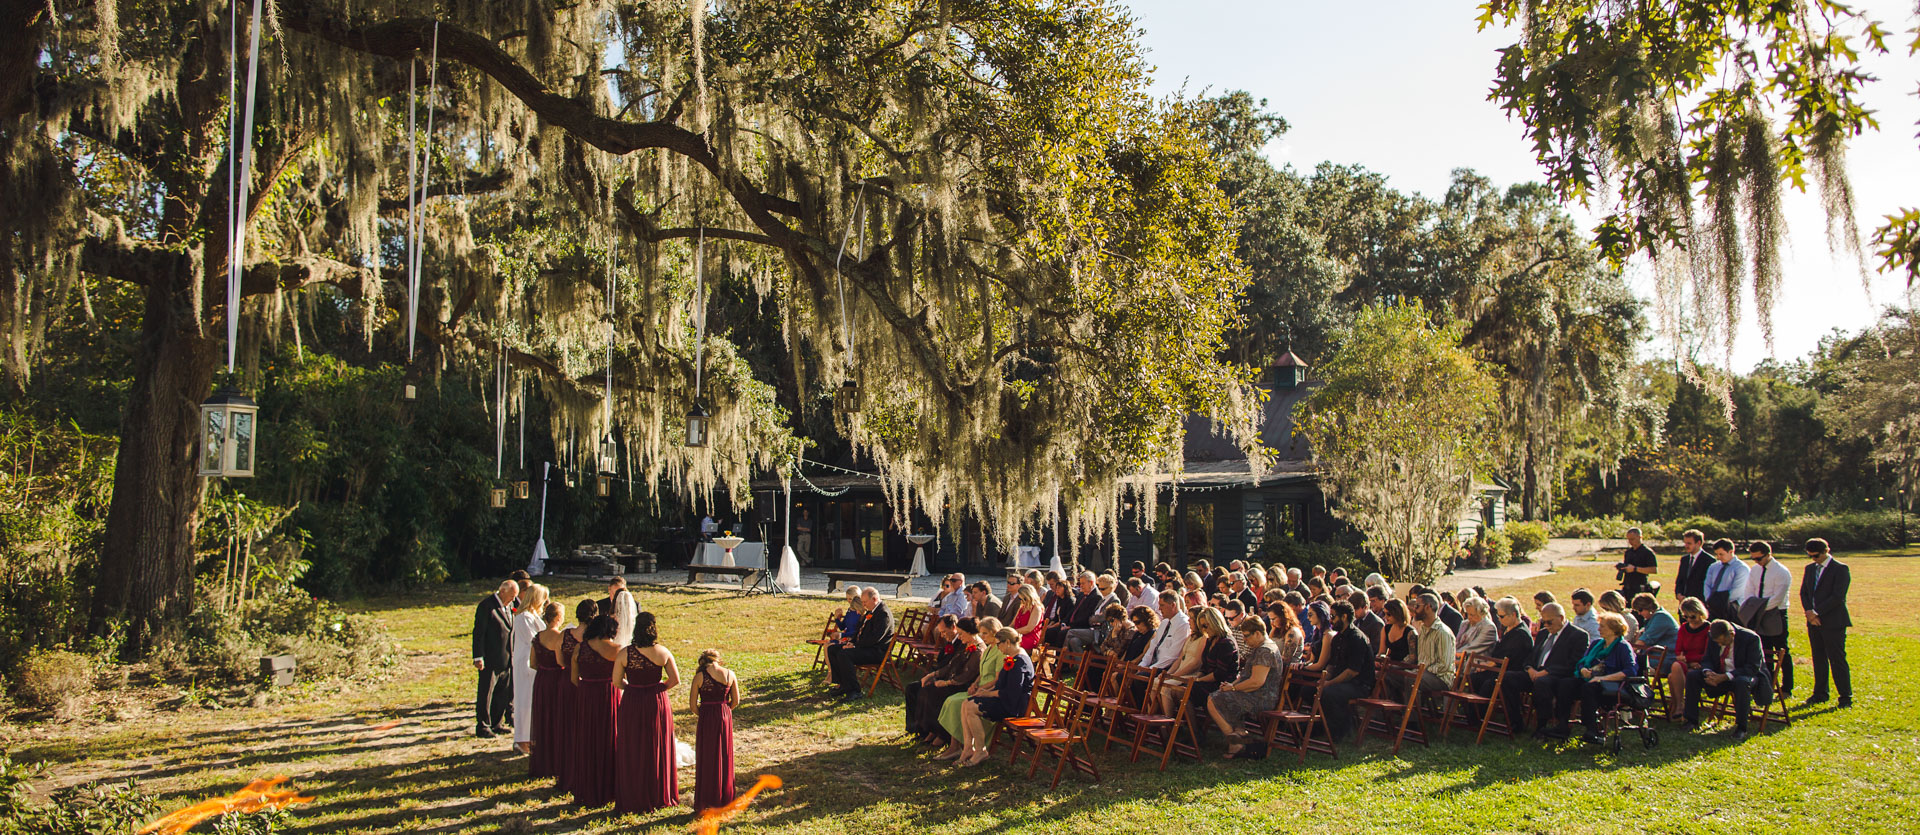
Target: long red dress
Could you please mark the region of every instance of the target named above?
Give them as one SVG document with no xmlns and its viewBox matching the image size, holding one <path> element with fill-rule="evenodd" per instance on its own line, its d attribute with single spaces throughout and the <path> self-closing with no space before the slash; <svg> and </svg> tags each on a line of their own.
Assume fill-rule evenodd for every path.
<svg viewBox="0 0 1920 835">
<path fill-rule="evenodd" d="M 616 726 L 621 694 L 613 685 L 614 662 L 602 656 L 590 646 L 583 644 L 577 651 L 575 664 L 579 672 L 579 680 L 575 690 L 576 719 L 567 751 L 569 788 L 576 803 L 592 807 L 602 806 L 615 799 L 616 769 Z"/>
<path fill-rule="evenodd" d="M 696 811 L 724 806 L 735 799 L 735 784 L 732 707 L 730 701 L 734 685 L 714 681 L 708 674 L 698 675 L 697 689 L 699 698 L 696 750 L 696 785 L 693 806 Z"/>
<path fill-rule="evenodd" d="M 615 808 L 618 812 L 647 812 L 678 804 L 677 768 L 673 717 L 666 686 L 661 681 L 664 668 L 645 656 L 637 646 L 628 648 L 626 655 L 627 682 L 620 701 L 616 771 Z"/>
<path fill-rule="evenodd" d="M 559 773 L 564 749 L 562 717 L 571 713 L 572 686 L 556 652 L 547 649 L 536 638 L 531 649 L 531 659 L 535 674 L 532 696 L 530 738 L 533 746 L 529 759 L 529 775 L 535 778 L 556 777 Z"/>
<path fill-rule="evenodd" d="M 560 680 L 561 695 L 556 716 L 554 739 L 556 750 L 554 757 L 550 760 L 555 770 L 555 786 L 558 791 L 570 791 L 569 776 L 574 763 L 570 753 L 578 717 L 576 689 L 565 672 L 566 666 L 580 646 L 580 642 L 571 631 L 562 631 L 562 642 L 557 659 L 563 670 Z M 536 690 L 539 681 L 536 674 Z"/>
</svg>

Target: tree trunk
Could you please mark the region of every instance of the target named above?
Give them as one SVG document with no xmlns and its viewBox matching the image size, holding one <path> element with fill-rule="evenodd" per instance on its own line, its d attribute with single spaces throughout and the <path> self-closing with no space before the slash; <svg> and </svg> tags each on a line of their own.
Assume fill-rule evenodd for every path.
<svg viewBox="0 0 1920 835">
<path fill-rule="evenodd" d="M 186 289 L 199 270 L 190 268 L 188 276 L 153 276 L 147 287 L 142 337 L 136 351 L 134 373 L 121 432 L 112 500 L 105 526 L 98 581 L 88 627 L 94 635 L 108 635 L 118 626 L 125 629 L 121 653 L 131 659 L 181 627 L 191 607 L 197 516 L 205 485 L 197 474 L 198 403 L 209 394 L 216 362 L 214 344 L 202 335 Z"/>
</svg>

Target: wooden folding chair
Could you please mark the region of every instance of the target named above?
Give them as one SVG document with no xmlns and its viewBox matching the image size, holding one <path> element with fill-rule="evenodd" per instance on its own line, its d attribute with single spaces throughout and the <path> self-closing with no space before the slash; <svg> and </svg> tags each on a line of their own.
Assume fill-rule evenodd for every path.
<svg viewBox="0 0 1920 835">
<path fill-rule="evenodd" d="M 1003 718 L 996 723 L 987 743 L 989 752 L 997 746 L 1002 730 L 1008 733 L 1012 749 L 1009 760 L 1010 765 L 1017 761 L 1023 739 L 1031 732 L 1058 726 L 1061 722 L 1058 712 L 1062 703 L 1067 700 L 1070 689 L 1063 686 L 1058 679 L 1036 677 L 1026 709 L 1021 716 Z M 1079 702 L 1076 692 L 1072 700 Z"/>
<path fill-rule="evenodd" d="M 1764 733 L 1769 720 L 1777 721 L 1784 727 L 1790 727 L 1792 719 L 1785 699 L 1779 696 L 1783 669 L 1789 658 L 1786 650 L 1777 648 L 1767 652 L 1772 700 L 1763 707 L 1756 699 L 1749 703 L 1748 719 L 1758 718 L 1758 731 Z M 1716 722 L 1722 719 L 1735 717 L 1732 694 L 1728 693 L 1714 698 L 1708 709 L 1709 721 Z"/>
<path fill-rule="evenodd" d="M 827 660 L 825 654 L 825 649 L 837 641 L 833 636 L 837 620 L 829 616 L 819 639 L 810 639 L 806 642 L 816 646 L 816 654 L 810 670 L 823 670 L 827 668 Z"/>
<path fill-rule="evenodd" d="M 1442 738 L 1446 738 L 1452 726 L 1456 724 L 1469 729 L 1477 727 L 1476 744 L 1481 744 L 1486 733 L 1491 730 L 1510 739 L 1514 737 L 1514 718 L 1504 707 L 1502 680 L 1510 660 L 1486 658 L 1475 654 L 1467 660 L 1462 671 L 1456 674 L 1456 687 L 1440 694 L 1445 707 L 1441 720 Z M 1483 671 L 1493 673 L 1495 685 L 1491 696 L 1480 696 L 1472 690 L 1472 678 Z M 1496 722 L 1493 717 L 1497 708 L 1502 714 L 1502 721 Z M 1476 711 L 1480 713 L 1477 722 L 1474 715 Z"/>
<path fill-rule="evenodd" d="M 1264 712 L 1259 715 L 1263 722 L 1263 737 L 1270 750 L 1274 748 L 1279 737 L 1284 734 L 1285 740 L 1284 748 L 1295 751 L 1303 764 L 1309 751 L 1326 754 L 1337 759 L 1337 753 L 1322 705 L 1322 694 L 1325 686 L 1323 678 L 1315 682 L 1310 699 L 1304 711 L 1284 693 L 1281 704 L 1276 710 Z M 1320 732 L 1317 738 L 1314 732 L 1316 722 Z"/>
<path fill-rule="evenodd" d="M 1177 753 L 1200 760 L 1200 752 L 1190 723 L 1186 720 L 1193 688 L 1185 687 L 1172 715 L 1161 714 L 1148 706 L 1127 716 L 1134 729 L 1129 762 L 1137 762 L 1143 745 L 1149 733 L 1155 734 L 1155 744 L 1160 746 L 1160 770 L 1164 771 L 1171 756 Z M 1147 700 L 1154 701 L 1155 688 L 1149 688 Z M 1183 744 L 1180 740 L 1183 733 L 1187 739 Z"/>
<path fill-rule="evenodd" d="M 1649 686 L 1660 708 L 1659 716 L 1666 717 L 1671 712 L 1672 698 L 1667 677 L 1671 664 L 1671 654 L 1668 648 L 1660 646 L 1653 646 L 1648 648 L 1640 660 L 1641 670 L 1646 676 Z"/>
<path fill-rule="evenodd" d="M 1418 708 L 1421 680 L 1421 668 L 1416 665 L 1383 660 L 1379 662 L 1374 696 L 1352 701 L 1359 714 L 1359 738 L 1363 739 L 1370 734 L 1376 734 L 1394 741 L 1393 751 L 1397 754 L 1404 740 L 1410 736 L 1424 746 L 1428 745 L 1426 721 Z M 1391 698 L 1388 682 L 1398 679 L 1406 682 L 1406 694 L 1403 701 Z M 1419 723 L 1418 730 L 1410 727 L 1417 719 Z M 1397 726 L 1393 721 L 1396 714 L 1400 717 Z"/>
<path fill-rule="evenodd" d="M 1103 754 L 1109 750 L 1115 736 L 1121 733 L 1122 726 L 1133 713 L 1145 712 L 1145 700 L 1153 697 L 1162 674 L 1160 670 L 1136 664 L 1123 664 L 1120 669 L 1117 684 L 1111 701 L 1097 705 L 1094 721 L 1097 726 L 1104 724 Z"/>
<path fill-rule="evenodd" d="M 1057 787 L 1065 768 L 1070 765 L 1077 771 L 1087 774 L 1096 782 L 1100 781 L 1099 771 L 1092 758 L 1088 739 L 1092 731 L 1092 722 L 1088 716 L 1088 707 L 1084 700 L 1063 698 L 1054 700 L 1058 716 L 1057 724 L 1027 732 L 1024 736 L 1036 746 L 1028 776 L 1033 778 L 1043 755 L 1051 753 L 1057 760 L 1049 788 Z"/>
<path fill-rule="evenodd" d="M 867 691 L 869 697 L 875 694 L 880 683 L 884 681 L 897 690 L 903 689 L 898 673 L 900 665 L 911 657 L 911 647 L 897 635 L 889 645 L 880 662 L 876 664 L 856 666 L 856 674 L 870 671 L 871 675 Z"/>
</svg>

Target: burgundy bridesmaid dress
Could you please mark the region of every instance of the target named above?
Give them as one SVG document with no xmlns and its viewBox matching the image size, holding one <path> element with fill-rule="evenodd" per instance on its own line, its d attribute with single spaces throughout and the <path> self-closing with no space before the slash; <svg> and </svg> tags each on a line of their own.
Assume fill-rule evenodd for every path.
<svg viewBox="0 0 1920 835">
<path fill-rule="evenodd" d="M 639 647 L 629 647 L 626 654 L 627 683 L 620 701 L 616 772 L 617 778 L 615 809 L 619 812 L 648 812 L 678 804 L 677 768 L 673 717 L 666 686 L 661 681 L 664 669 L 641 653 Z"/>
<path fill-rule="evenodd" d="M 562 670 L 559 687 L 560 693 L 556 715 L 554 739 L 556 750 L 550 762 L 555 770 L 555 788 L 563 792 L 570 791 L 570 775 L 573 763 L 570 751 L 579 715 L 577 701 L 576 689 L 566 671 L 566 666 L 581 644 L 570 631 L 562 631 L 562 643 L 557 658 Z"/>
<path fill-rule="evenodd" d="M 579 675 L 575 701 L 577 716 L 567 749 L 569 789 L 576 803 L 591 807 L 603 806 L 615 799 L 616 755 L 615 731 L 621 693 L 614 686 L 614 661 L 605 658 L 591 647 L 583 644 L 577 651 L 576 665 Z"/>
<path fill-rule="evenodd" d="M 561 717 L 571 712 L 572 688 L 567 674 L 560 665 L 558 653 L 545 648 L 536 638 L 532 646 L 531 659 L 535 671 L 530 734 L 532 750 L 529 760 L 529 775 L 534 778 L 556 777 L 561 769 L 563 750 Z"/>
<path fill-rule="evenodd" d="M 725 806 L 735 799 L 735 786 L 732 707 L 730 701 L 734 685 L 721 683 L 702 673 L 697 686 L 699 697 L 697 741 L 696 746 L 696 785 L 693 806 L 696 811 Z"/>
</svg>

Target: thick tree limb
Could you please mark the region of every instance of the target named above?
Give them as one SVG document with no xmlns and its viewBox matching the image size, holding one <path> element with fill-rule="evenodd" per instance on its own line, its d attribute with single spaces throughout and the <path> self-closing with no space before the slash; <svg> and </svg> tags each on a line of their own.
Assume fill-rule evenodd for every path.
<svg viewBox="0 0 1920 835">
<path fill-rule="evenodd" d="M 427 198 L 454 196 L 468 196 L 502 191 L 512 181 L 511 173 L 505 169 L 487 174 L 470 172 L 461 180 L 428 185 Z M 390 214 L 407 209 L 407 198 L 403 196 L 398 198 L 382 197 L 377 210 L 383 214 Z"/>
</svg>

